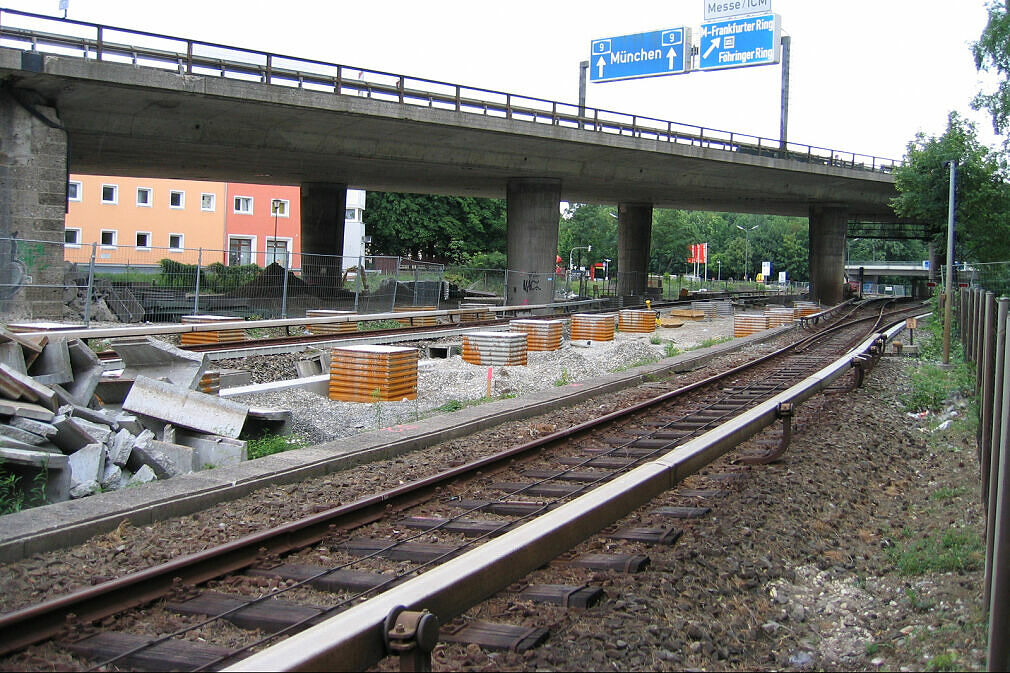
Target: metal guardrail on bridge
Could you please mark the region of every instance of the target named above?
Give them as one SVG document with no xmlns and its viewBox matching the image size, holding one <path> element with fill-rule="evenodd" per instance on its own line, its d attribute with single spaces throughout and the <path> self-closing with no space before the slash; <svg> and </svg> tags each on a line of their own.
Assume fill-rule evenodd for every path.
<svg viewBox="0 0 1010 673">
<path fill-rule="evenodd" d="M 344 95 L 355 95 L 384 101 L 599 132 L 803 162 L 890 174 L 900 162 L 892 159 L 795 143 L 783 143 L 779 140 L 503 92 L 235 47 L 0 8 L 0 46 L 155 68 L 191 75 L 208 75 Z M 61 32 L 52 32 L 54 24 Z"/>
</svg>

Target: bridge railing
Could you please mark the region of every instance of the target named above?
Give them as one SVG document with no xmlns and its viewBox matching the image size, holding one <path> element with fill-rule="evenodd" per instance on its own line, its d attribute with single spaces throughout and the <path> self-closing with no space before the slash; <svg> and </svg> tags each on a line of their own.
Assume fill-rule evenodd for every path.
<svg viewBox="0 0 1010 673">
<path fill-rule="evenodd" d="M 779 140 L 533 97 L 272 53 L 0 8 L 0 45 L 38 53 L 47 53 L 168 70 L 188 75 L 214 76 L 335 94 L 357 96 L 393 103 L 433 108 L 594 132 L 625 136 L 836 167 L 890 173 L 900 162 L 892 159 Z"/>
</svg>

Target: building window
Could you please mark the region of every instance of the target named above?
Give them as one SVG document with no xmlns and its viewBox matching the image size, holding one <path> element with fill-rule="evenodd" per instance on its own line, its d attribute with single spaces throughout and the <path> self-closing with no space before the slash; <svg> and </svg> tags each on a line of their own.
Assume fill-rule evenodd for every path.
<svg viewBox="0 0 1010 673">
<path fill-rule="evenodd" d="M 151 248 L 152 235 L 150 232 L 136 232 L 136 248 Z"/>
<path fill-rule="evenodd" d="M 281 217 L 289 217 L 289 212 L 290 203 L 288 200 L 276 199 L 271 200 L 271 214 Z"/>
<path fill-rule="evenodd" d="M 236 196 L 234 199 L 234 212 L 237 214 L 253 214 L 253 197 L 243 196 Z"/>
<path fill-rule="evenodd" d="M 185 205 L 185 191 L 171 190 L 169 196 L 169 202 L 170 208 L 177 209 L 183 209 Z"/>
<path fill-rule="evenodd" d="M 214 212 L 216 209 L 216 195 L 212 193 L 201 193 L 201 210 L 207 212 Z"/>
<path fill-rule="evenodd" d="M 137 187 L 136 206 L 151 207 L 153 203 L 153 193 L 151 188 L 141 187 Z"/>
<path fill-rule="evenodd" d="M 252 264 L 255 252 L 253 247 L 254 239 L 247 237 L 229 237 L 229 251 L 228 262 L 229 266 L 235 266 Z"/>
<path fill-rule="evenodd" d="M 65 231 L 65 244 L 74 247 L 80 247 L 81 243 L 81 229 L 77 228 L 67 228 Z"/>
<path fill-rule="evenodd" d="M 104 204 L 118 204 L 118 185 L 104 184 L 102 186 L 102 197 L 101 202 Z"/>
<path fill-rule="evenodd" d="M 288 240 L 284 239 L 279 239 L 267 238 L 266 242 L 265 263 L 268 267 L 271 264 L 276 263 L 285 268 L 289 267 Z"/>
<path fill-rule="evenodd" d="M 67 197 L 68 201 L 80 202 L 82 199 L 82 183 L 79 181 L 69 181 L 67 189 Z"/>
<path fill-rule="evenodd" d="M 112 247 L 116 246 L 117 238 L 117 230 L 101 230 L 100 235 L 100 244 L 104 247 Z"/>
<path fill-rule="evenodd" d="M 172 250 L 182 250 L 184 246 L 184 234 L 169 234 L 169 248 Z"/>
</svg>

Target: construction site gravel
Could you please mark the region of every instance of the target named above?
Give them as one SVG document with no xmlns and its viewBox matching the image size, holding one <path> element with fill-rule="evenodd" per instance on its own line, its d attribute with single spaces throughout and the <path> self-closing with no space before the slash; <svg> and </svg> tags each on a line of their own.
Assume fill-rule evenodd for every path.
<svg viewBox="0 0 1010 673">
<path fill-rule="evenodd" d="M 777 464 L 742 469 L 743 479 L 719 485 L 727 495 L 704 503 L 687 502 L 672 491 L 648 506 L 704 504 L 714 509 L 709 517 L 685 522 L 683 536 L 674 546 L 650 548 L 651 567 L 635 575 L 601 574 L 595 578 L 607 597 L 592 609 L 568 610 L 525 603 L 507 592 L 472 610 L 467 617 L 547 628 L 551 633 L 545 645 L 521 654 L 454 645 L 438 645 L 432 657 L 436 670 L 955 670 L 983 670 L 985 630 L 981 610 L 981 569 L 975 566 L 949 572 L 909 576 L 898 571 L 893 551 L 911 539 L 943 533 L 979 534 L 984 524 L 978 501 L 978 468 L 971 443 L 931 431 L 929 419 L 908 415 L 899 403 L 915 360 L 885 357 L 861 388 L 850 393 L 820 396 L 798 408 L 791 447 Z M 335 505 L 355 500 L 584 420 L 589 414 L 622 407 L 631 390 L 523 421 L 507 424 L 393 459 L 290 485 L 266 488 L 249 497 L 214 506 L 199 514 L 138 527 L 125 524 L 80 546 L 33 556 L 0 568 L 0 610 L 6 611 L 90 585 L 95 579 L 116 577 Z M 527 385 L 526 373 L 550 387 L 567 371 L 576 385 L 585 365 L 596 376 L 616 362 L 595 360 L 573 349 L 504 376 L 496 371 L 496 394 Z M 399 404 L 408 418 L 416 411 L 412 402 L 337 406 L 303 428 L 305 432 L 328 424 L 349 428 L 397 422 L 393 411 Z M 89 666 L 44 644 L 0 662 L 3 670 L 81 669 Z M 471 366 L 470 378 L 423 379 L 422 390 L 441 389 L 431 405 L 443 400 L 482 398 L 487 369 Z M 711 476 L 732 469 L 736 451 L 685 482 L 687 488 L 712 488 Z M 611 346 L 633 358 L 663 349 L 637 337 Z M 713 324 L 695 323 L 696 335 L 676 331 L 677 347 L 719 336 Z M 538 583 L 563 582 L 564 565 L 550 564 L 528 579 Z M 952 401 L 944 414 L 963 414 L 962 402 Z M 633 525 L 645 512 L 635 512 L 620 525 Z M 437 370 L 451 372 L 458 366 L 449 360 Z M 395 661 L 387 660 L 379 668 L 395 671 Z"/>
</svg>

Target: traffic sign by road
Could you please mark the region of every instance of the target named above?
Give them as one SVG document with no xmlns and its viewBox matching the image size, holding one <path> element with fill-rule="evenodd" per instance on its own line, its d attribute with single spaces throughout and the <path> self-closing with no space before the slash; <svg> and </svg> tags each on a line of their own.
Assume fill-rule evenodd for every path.
<svg viewBox="0 0 1010 673">
<path fill-rule="evenodd" d="M 702 24 L 699 46 L 699 70 L 706 70 L 777 64 L 781 55 L 780 35 L 781 23 L 779 15 L 771 14 L 762 16 L 738 18 Z"/>
<path fill-rule="evenodd" d="M 590 81 L 598 82 L 688 73 L 691 67 L 691 33 L 689 28 L 680 27 L 644 33 L 599 39 L 591 41 Z"/>
</svg>

